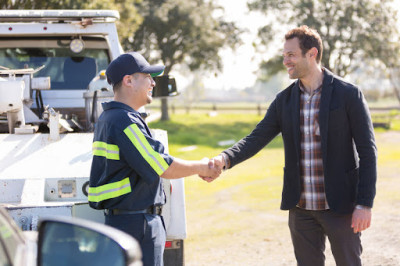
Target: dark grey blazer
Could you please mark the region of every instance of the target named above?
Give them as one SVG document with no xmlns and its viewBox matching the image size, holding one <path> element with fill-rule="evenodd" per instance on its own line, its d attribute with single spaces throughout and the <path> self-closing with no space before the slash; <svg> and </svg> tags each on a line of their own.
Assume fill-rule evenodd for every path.
<svg viewBox="0 0 400 266">
<path fill-rule="evenodd" d="M 355 86 L 334 75 L 324 68 L 324 75 L 320 107 L 319 117 L 326 197 L 331 210 L 341 213 L 351 213 L 356 204 L 372 207 L 376 189 L 377 167 L 376 168 L 377 152 L 374 136 L 373 128 L 367 104 L 361 91 Z M 293 208 L 299 202 L 301 190 L 300 179 L 300 92 L 298 80 L 278 94 L 270 106 L 265 116 L 251 133 L 231 147 L 223 152 L 228 155 L 231 167 L 253 156 L 264 147 L 276 136 L 281 133 L 283 138 L 285 154 L 284 181 L 282 196 L 281 209 L 285 210 Z"/>
</svg>

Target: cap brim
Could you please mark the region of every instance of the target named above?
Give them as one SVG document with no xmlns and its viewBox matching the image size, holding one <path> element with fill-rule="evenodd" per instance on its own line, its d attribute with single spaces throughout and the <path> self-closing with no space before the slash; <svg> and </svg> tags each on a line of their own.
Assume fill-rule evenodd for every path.
<svg viewBox="0 0 400 266">
<path fill-rule="evenodd" d="M 165 68 L 165 66 L 161 65 L 154 65 L 146 67 L 143 71 L 143 73 L 147 73 L 151 75 L 153 77 L 155 77 L 163 73 L 163 72 Z"/>
<path fill-rule="evenodd" d="M 161 71 L 156 73 L 150 73 L 151 76 L 154 77 L 158 76 L 162 74 L 164 70 Z"/>
</svg>

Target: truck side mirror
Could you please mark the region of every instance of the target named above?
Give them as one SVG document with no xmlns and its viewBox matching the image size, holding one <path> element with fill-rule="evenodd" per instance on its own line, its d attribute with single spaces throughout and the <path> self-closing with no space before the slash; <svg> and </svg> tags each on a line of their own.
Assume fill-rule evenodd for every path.
<svg viewBox="0 0 400 266">
<path fill-rule="evenodd" d="M 58 217 L 41 221 L 39 225 L 37 265 L 42 266 L 58 265 L 63 266 L 72 265 L 77 266 L 82 265 L 112 265 L 123 266 L 127 265 L 142 266 L 140 246 L 134 238 L 127 234 L 114 228 L 101 224 L 76 218 L 64 217 Z"/>
<path fill-rule="evenodd" d="M 154 81 L 156 82 L 156 86 L 153 89 L 153 97 L 163 97 L 176 96 L 178 95 L 175 78 L 172 77 L 168 75 L 162 75 L 164 76 L 160 76 L 154 77 Z"/>
</svg>

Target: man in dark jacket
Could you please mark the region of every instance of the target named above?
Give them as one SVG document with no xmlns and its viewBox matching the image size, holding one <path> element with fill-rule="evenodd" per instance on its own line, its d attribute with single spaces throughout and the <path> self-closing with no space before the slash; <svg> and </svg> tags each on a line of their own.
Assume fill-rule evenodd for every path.
<svg viewBox="0 0 400 266">
<path fill-rule="evenodd" d="M 360 238 L 360 232 L 368 228 L 371 221 L 371 209 L 373 204 L 377 174 L 376 163 L 376 148 L 372 123 L 367 105 L 362 93 L 357 87 L 336 76 L 320 65 L 322 54 L 322 42 L 318 33 L 305 25 L 290 31 L 286 34 L 283 55 L 283 62 L 291 79 L 297 79 L 294 83 L 278 94 L 270 106 L 264 118 L 251 133 L 233 146 L 214 158 L 216 164 L 227 169 L 253 156 L 272 140 L 276 136 L 281 132 L 284 143 L 285 157 L 284 180 L 282 196 L 281 209 L 289 211 L 289 225 L 296 258 L 298 265 L 310 266 L 323 265 L 325 260 L 324 252 L 326 235 L 328 236 L 333 254 L 337 265 L 361 265 L 360 257 L 362 250 Z M 203 178 L 210 182 L 214 178 Z"/>
</svg>

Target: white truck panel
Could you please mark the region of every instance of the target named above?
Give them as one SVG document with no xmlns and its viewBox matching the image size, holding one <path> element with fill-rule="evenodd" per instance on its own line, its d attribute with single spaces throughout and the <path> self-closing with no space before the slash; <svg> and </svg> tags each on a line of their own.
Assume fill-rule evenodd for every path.
<svg viewBox="0 0 400 266">
<path fill-rule="evenodd" d="M 69 134 L 61 134 L 61 139 L 58 141 L 49 141 L 49 134 L 34 134 L 26 135 L 0 134 L 1 151 L 0 156 L 0 179 L 16 179 L 20 178 L 27 179 L 59 178 L 80 177 L 89 177 L 92 158 L 92 149 L 93 133 L 71 133 Z"/>
</svg>

